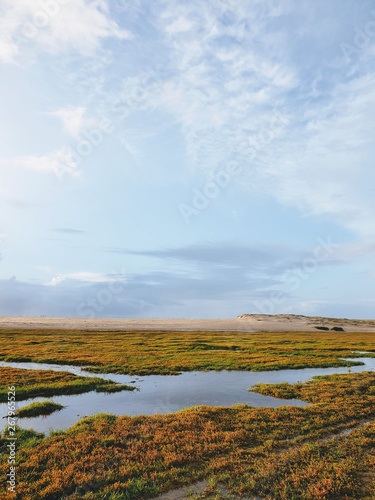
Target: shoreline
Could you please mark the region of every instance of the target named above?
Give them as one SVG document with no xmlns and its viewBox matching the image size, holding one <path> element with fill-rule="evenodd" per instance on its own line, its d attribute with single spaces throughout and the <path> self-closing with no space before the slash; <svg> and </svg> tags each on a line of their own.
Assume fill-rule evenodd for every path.
<svg viewBox="0 0 375 500">
<path fill-rule="evenodd" d="M 344 332 L 375 332 L 375 320 L 365 320 L 341 318 L 331 318 L 315 317 L 287 314 L 273 315 L 245 314 L 235 318 L 219 319 L 210 319 L 132 318 L 65 318 L 0 316 L 0 330 L 9 329 L 16 329 L 43 330 L 47 329 L 66 330 L 99 331 L 123 331 L 140 330 L 195 331 L 273 332 L 304 331 L 313 332 L 325 330 L 329 332 L 336 333 L 331 328 L 342 328 Z"/>
</svg>

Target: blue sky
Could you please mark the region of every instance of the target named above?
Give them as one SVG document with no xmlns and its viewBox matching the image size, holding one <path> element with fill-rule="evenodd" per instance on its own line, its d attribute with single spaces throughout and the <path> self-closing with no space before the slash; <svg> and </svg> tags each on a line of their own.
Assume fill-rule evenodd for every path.
<svg viewBox="0 0 375 500">
<path fill-rule="evenodd" d="M 290 313 L 367 318 L 374 317 L 375 241 L 375 140 L 375 0 L 335 0 L 209 0 L 205 2 L 177 0 L 1 0 L 0 9 L 0 315 L 32 315 L 110 317 L 231 317 L 244 313 Z"/>
</svg>

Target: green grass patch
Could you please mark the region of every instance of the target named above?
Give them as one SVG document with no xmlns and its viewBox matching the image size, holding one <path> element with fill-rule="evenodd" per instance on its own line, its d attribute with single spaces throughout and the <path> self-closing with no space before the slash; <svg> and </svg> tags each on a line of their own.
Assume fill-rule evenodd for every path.
<svg viewBox="0 0 375 500">
<path fill-rule="evenodd" d="M 46 401 L 42 402 L 35 402 L 28 405 L 19 409 L 16 413 L 17 418 L 28 418 L 33 417 L 44 416 L 49 415 L 64 408 L 64 406 L 60 404 L 56 403 L 52 401 Z"/>
<path fill-rule="evenodd" d="M 60 372 L 49 370 L 31 370 L 18 368 L 4 367 L 0 367 L 0 402 L 6 402 L 8 397 L 8 386 L 15 386 L 16 390 L 16 401 L 39 397 L 50 397 L 58 395 L 62 395 L 79 394 L 91 391 L 104 392 L 115 392 L 125 390 L 131 391 L 136 390 L 134 386 L 122 384 L 118 384 L 111 380 L 106 380 L 99 377 L 85 377 L 79 376 L 66 372 Z"/>
</svg>

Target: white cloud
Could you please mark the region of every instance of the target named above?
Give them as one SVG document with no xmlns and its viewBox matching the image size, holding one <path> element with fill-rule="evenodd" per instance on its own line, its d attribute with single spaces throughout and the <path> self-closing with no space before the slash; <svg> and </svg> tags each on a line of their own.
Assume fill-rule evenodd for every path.
<svg viewBox="0 0 375 500">
<path fill-rule="evenodd" d="M 267 9 L 263 8 L 261 2 L 255 2 L 251 9 L 245 8 L 238 2 L 208 2 L 203 5 L 196 2 L 183 3 L 168 2 L 158 18 L 158 27 L 163 34 L 173 73 L 162 85 L 157 98 L 160 108 L 172 116 L 181 126 L 186 145 L 186 152 L 190 168 L 197 171 L 212 172 L 239 150 L 248 130 L 254 129 L 254 116 L 258 121 L 257 128 L 264 126 L 261 122 L 264 114 L 266 122 L 271 109 L 278 107 L 283 95 L 298 85 L 299 81 L 295 69 L 279 56 L 286 43 L 281 35 L 269 36 Z"/>
<path fill-rule="evenodd" d="M 179 17 L 166 27 L 166 32 L 170 34 L 179 33 L 190 31 L 190 30 L 193 26 L 193 23 L 187 19 L 183 17 Z"/>
<path fill-rule="evenodd" d="M 92 55 L 100 46 L 103 39 L 108 38 L 116 38 L 122 40 L 130 40 L 133 36 L 127 31 L 121 30 L 116 22 L 111 19 L 107 0 L 98 0 L 92 3 L 85 0 L 53 0 L 49 2 L 32 0 L 2 0 L 0 7 L 0 62 L 9 63 L 17 61 L 18 56 L 33 46 L 51 53 L 57 53 L 72 49 L 83 55 Z"/>
<path fill-rule="evenodd" d="M 193 0 L 189 4 L 172 1 L 166 3 L 158 19 L 158 27 L 164 35 L 164 44 L 170 60 L 171 74 L 160 86 L 153 98 L 158 102 L 160 111 L 164 111 L 180 124 L 190 169 L 207 177 L 234 158 L 244 167 L 238 183 L 252 191 L 263 191 L 283 204 L 297 207 L 304 215 L 324 216 L 366 239 L 375 237 L 374 219 L 375 211 L 373 160 L 375 149 L 373 142 L 375 107 L 375 79 L 368 58 L 338 72 L 332 69 L 328 71 L 323 56 L 319 30 L 307 23 L 300 29 L 293 27 L 295 13 L 291 2 L 252 2 L 252 9 L 246 8 L 239 2 L 206 2 L 202 8 Z M 273 115 L 280 111 L 287 119 L 273 139 L 256 148 L 256 155 L 249 154 L 249 146 L 259 145 L 259 135 L 269 131 Z M 324 50 L 329 53 L 337 51 L 342 41 L 340 32 L 331 29 L 336 18 L 326 20 L 324 28 L 332 37 Z M 318 12 L 311 6 L 302 6 L 297 16 L 304 14 L 313 20 Z M 304 62 L 303 50 L 308 50 L 308 63 Z"/>
<path fill-rule="evenodd" d="M 33 171 L 50 174 L 55 174 L 59 179 L 63 179 L 65 176 L 76 177 L 80 177 L 81 174 L 79 169 L 72 156 L 70 149 L 63 148 L 47 155 L 39 156 L 29 156 L 17 158 L 15 161 L 16 164 Z"/>
<path fill-rule="evenodd" d="M 16 44 L 7 36 L 6 36 L 4 32 L 3 33 L 3 39 L 0 39 L 0 61 L 1 61 L 8 64 L 13 63 L 17 56 L 19 52 L 19 50 Z M 2 28 L 1 27 L 3 23 L 0 23 L 0 29 Z"/>
<path fill-rule="evenodd" d="M 56 286 L 61 284 L 68 280 L 72 280 L 81 282 L 86 283 L 110 283 L 115 282 L 119 280 L 124 281 L 124 275 L 111 275 L 99 273 L 80 271 L 82 272 L 68 273 L 59 275 L 53 278 L 50 282 L 46 283 L 47 286 Z"/>
<path fill-rule="evenodd" d="M 46 283 L 47 286 L 57 286 L 63 283 L 66 279 L 65 277 L 57 276 L 58 277 L 54 277 L 50 282 Z"/>
<path fill-rule="evenodd" d="M 80 138 L 81 133 L 85 126 L 85 119 L 84 117 L 86 110 L 84 107 L 80 106 L 75 107 L 73 106 L 67 106 L 67 107 L 59 109 L 51 114 L 57 117 L 62 121 L 65 132 L 72 137 L 77 140 Z"/>
<path fill-rule="evenodd" d="M 305 116 L 301 119 L 296 112 L 292 115 L 289 132 L 283 139 L 283 143 L 276 145 L 269 155 L 268 162 L 263 169 L 263 175 L 268 182 L 267 188 L 280 202 L 298 207 L 305 213 L 316 216 L 325 215 L 364 237 L 375 236 L 373 221 L 375 216 L 373 157 L 374 151 L 372 130 L 374 125 L 375 107 L 375 77 L 366 75 L 336 86 L 328 103 L 313 105 L 309 104 Z"/>
<path fill-rule="evenodd" d="M 374 233 L 372 222 L 375 211 L 374 198 L 370 190 L 373 180 L 371 161 L 375 79 L 370 76 L 353 78 L 353 69 L 348 68 L 348 75 L 338 75 L 343 83 L 336 85 L 334 71 L 324 75 L 324 60 L 319 62 L 313 79 L 305 73 L 303 60 L 293 60 L 291 52 L 297 50 L 305 30 L 289 33 L 284 27 L 293 25 L 290 18 L 278 26 L 277 19 L 293 11 L 291 2 L 253 1 L 251 9 L 237 1 L 208 2 L 203 5 L 194 0 L 187 2 L 168 1 L 155 6 L 150 13 L 151 21 L 161 37 L 156 46 L 165 54 L 166 67 L 159 81 L 152 81 L 150 68 L 123 79 L 124 87 L 106 92 L 104 75 L 97 75 L 102 110 L 113 116 L 125 107 L 125 114 L 117 120 L 118 134 L 136 159 L 141 158 L 145 142 L 151 135 L 160 133 L 162 119 L 180 125 L 190 169 L 207 177 L 233 157 L 245 166 L 238 183 L 253 190 L 266 192 L 284 204 L 297 207 L 304 213 L 316 216 L 325 215 L 345 226 L 362 234 Z M 50 50 L 66 49 L 74 44 L 82 54 L 97 49 L 104 37 L 129 38 L 110 18 L 107 1 L 91 3 L 78 0 L 68 2 L 35 39 L 36 43 Z M 0 37 L 8 54 L 15 50 L 13 32 L 21 11 L 28 12 L 28 20 L 35 12 L 35 0 L 21 0 L 17 3 L 4 0 L 10 21 Z M 257 143 L 259 131 L 267 130 L 276 110 L 286 110 L 290 123 L 271 143 L 259 148 L 255 159 L 249 158 L 248 147 Z M 66 133 L 77 140 L 88 123 L 84 106 L 59 108 L 54 114 L 61 119 Z M 28 157 L 24 163 L 34 170 L 54 172 L 63 152 L 59 151 L 44 157 Z M 151 132 L 140 115 L 154 110 L 161 118 Z M 308 32 L 313 42 L 318 36 L 310 26 Z M 131 118 L 137 115 L 133 123 L 127 123 L 127 110 Z M 70 175 L 78 175 L 73 169 Z"/>
</svg>

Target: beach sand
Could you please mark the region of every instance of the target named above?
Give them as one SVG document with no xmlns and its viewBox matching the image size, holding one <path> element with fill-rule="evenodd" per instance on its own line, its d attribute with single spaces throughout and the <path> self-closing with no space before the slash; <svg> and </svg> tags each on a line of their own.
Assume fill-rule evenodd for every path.
<svg viewBox="0 0 375 500">
<path fill-rule="evenodd" d="M 217 330 L 238 331 L 318 331 L 318 327 L 324 327 L 330 331 L 334 327 L 338 327 L 350 332 L 375 332 L 375 320 L 366 320 L 314 317 L 288 314 L 276 315 L 244 314 L 236 318 L 220 319 L 150 319 L 128 318 L 59 318 L 37 317 L 18 317 L 4 316 L 0 317 L 0 329 L 15 329 L 19 328 L 26 329 L 70 329 L 94 331 L 162 330 L 174 330 L 179 331 L 190 330 L 213 331 Z"/>
</svg>

